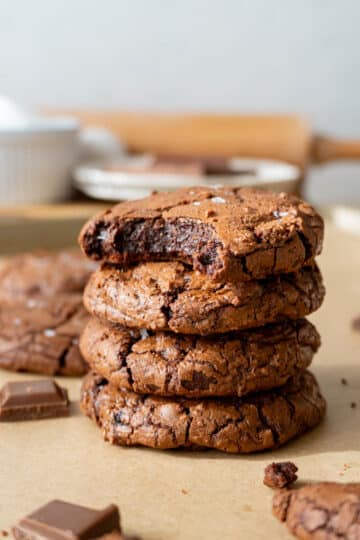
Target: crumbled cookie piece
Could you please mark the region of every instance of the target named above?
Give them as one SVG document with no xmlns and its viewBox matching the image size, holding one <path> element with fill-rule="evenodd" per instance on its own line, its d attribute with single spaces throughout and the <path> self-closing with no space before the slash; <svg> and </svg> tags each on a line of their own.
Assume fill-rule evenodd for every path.
<svg viewBox="0 0 360 540">
<path fill-rule="evenodd" d="M 290 462 L 279 462 L 277 463 L 273 462 L 266 467 L 264 473 L 264 478 L 263 483 L 269 487 L 274 488 L 281 488 L 288 487 L 294 483 L 298 478 L 296 474 L 298 467 L 294 463 Z"/>
</svg>

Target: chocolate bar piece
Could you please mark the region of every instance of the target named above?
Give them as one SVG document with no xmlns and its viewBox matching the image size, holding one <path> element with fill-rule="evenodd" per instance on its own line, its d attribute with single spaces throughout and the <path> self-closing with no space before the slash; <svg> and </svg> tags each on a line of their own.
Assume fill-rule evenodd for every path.
<svg viewBox="0 0 360 540">
<path fill-rule="evenodd" d="M 8 421 L 29 420 L 56 417 L 65 416 L 69 415 L 69 402 L 67 390 L 61 387 L 54 381 L 50 379 L 40 380 L 13 382 L 6 383 L 0 391 L 0 421 Z"/>
<path fill-rule="evenodd" d="M 87 540 L 97 538 L 111 533 L 115 538 L 122 538 L 120 526 L 120 517 L 118 507 L 112 504 L 107 507 L 103 510 L 96 510 L 58 500 L 53 500 L 26 517 L 20 520 L 18 524 L 11 529 L 16 540 Z"/>
</svg>

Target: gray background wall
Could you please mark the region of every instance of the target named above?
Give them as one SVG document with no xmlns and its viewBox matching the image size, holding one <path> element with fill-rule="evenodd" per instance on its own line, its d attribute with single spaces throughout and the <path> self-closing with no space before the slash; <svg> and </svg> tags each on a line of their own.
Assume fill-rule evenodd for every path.
<svg viewBox="0 0 360 540">
<path fill-rule="evenodd" d="M 195 110 L 241 112 L 294 112 L 308 116 L 317 130 L 340 136 L 360 137 L 360 44 L 359 35 L 360 3 L 355 0 L 271 0 L 126 0 L 0 0 L 0 93 L 14 97 L 29 105 L 76 106 L 105 108 L 114 107 L 165 110 Z M 309 192 L 311 199 L 331 201 L 337 200 L 348 201 L 360 200 L 360 164 L 329 166 L 312 171 Z"/>
</svg>

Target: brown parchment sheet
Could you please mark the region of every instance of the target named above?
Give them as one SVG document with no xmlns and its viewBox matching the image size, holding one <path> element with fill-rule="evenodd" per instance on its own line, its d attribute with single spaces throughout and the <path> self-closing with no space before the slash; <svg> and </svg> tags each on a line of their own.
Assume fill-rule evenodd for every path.
<svg viewBox="0 0 360 540">
<path fill-rule="evenodd" d="M 309 480 L 360 481 L 360 333 L 351 330 L 351 319 L 360 313 L 360 237 L 341 232 L 328 222 L 324 253 L 319 259 L 327 287 L 326 301 L 320 311 L 311 317 L 321 333 L 323 344 L 312 368 L 328 401 L 327 417 L 323 424 L 312 432 L 276 451 L 246 456 L 228 455 L 212 451 L 200 453 L 179 451 L 168 452 L 114 447 L 102 440 L 99 430 L 79 412 L 78 402 L 80 379 L 57 379 L 68 388 L 73 401 L 71 418 L 0 424 L 0 530 L 8 530 L 21 517 L 49 500 L 57 498 L 97 508 L 113 503 L 120 505 L 124 532 L 138 534 L 145 540 L 225 540 L 290 539 L 289 532 L 271 514 L 272 491 L 262 484 L 264 466 L 274 460 L 292 460 L 299 466 L 299 478 L 303 481 Z M 0 375 L 0 383 L 32 376 L 2 371 Z M 341 385 L 342 377 L 347 379 L 348 386 Z M 351 402 L 357 403 L 357 408 L 351 408 Z"/>
</svg>

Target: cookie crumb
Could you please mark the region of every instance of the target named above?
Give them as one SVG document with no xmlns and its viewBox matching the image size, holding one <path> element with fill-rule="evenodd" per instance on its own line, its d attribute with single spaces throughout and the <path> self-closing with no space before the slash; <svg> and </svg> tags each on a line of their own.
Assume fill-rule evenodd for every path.
<svg viewBox="0 0 360 540">
<path fill-rule="evenodd" d="M 5 537 L 9 536 L 9 535 L 8 531 L 4 530 L 1 531 L 1 536 Z"/>
<path fill-rule="evenodd" d="M 352 329 L 356 331 L 360 331 L 360 315 L 359 315 L 353 319 L 352 322 Z"/>
<path fill-rule="evenodd" d="M 297 479 L 296 473 L 298 470 L 297 466 L 291 462 L 283 462 L 275 463 L 273 462 L 266 467 L 264 473 L 264 478 L 263 483 L 269 487 L 274 488 L 280 488 L 287 487 L 294 483 Z"/>
<path fill-rule="evenodd" d="M 353 409 L 357 407 L 357 403 L 355 402 L 351 402 L 350 407 Z"/>
<path fill-rule="evenodd" d="M 183 489 L 181 489 L 182 494 L 187 495 L 189 492 L 187 490 Z"/>
<path fill-rule="evenodd" d="M 347 379 L 343 378 L 341 380 L 341 384 L 344 385 L 348 385 L 348 383 Z"/>
</svg>

